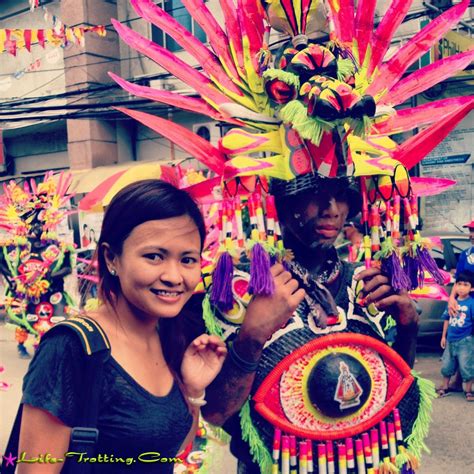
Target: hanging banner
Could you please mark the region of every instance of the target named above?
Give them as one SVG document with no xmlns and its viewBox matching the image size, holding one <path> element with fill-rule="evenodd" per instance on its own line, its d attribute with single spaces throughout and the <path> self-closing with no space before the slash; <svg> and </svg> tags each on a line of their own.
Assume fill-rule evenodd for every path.
<svg viewBox="0 0 474 474">
<path fill-rule="evenodd" d="M 46 44 L 58 47 L 64 47 L 70 43 L 84 46 L 84 34 L 92 32 L 102 37 L 106 37 L 106 29 L 103 25 L 80 27 L 65 27 L 62 23 L 57 21 L 54 28 L 42 29 L 0 29 L 0 53 L 5 51 L 14 56 L 16 55 L 18 49 L 26 48 L 29 52 L 32 44 L 39 44 L 43 49 Z"/>
</svg>

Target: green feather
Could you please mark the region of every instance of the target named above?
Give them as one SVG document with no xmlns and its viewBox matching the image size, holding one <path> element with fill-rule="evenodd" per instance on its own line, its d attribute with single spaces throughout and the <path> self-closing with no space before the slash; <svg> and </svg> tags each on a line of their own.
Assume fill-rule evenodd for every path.
<svg viewBox="0 0 474 474">
<path fill-rule="evenodd" d="M 331 130 L 333 124 L 308 116 L 306 106 L 298 100 L 292 100 L 279 111 L 279 116 L 285 123 L 289 123 L 298 133 L 301 137 L 310 141 L 315 145 L 319 146 L 324 132 Z"/>
<path fill-rule="evenodd" d="M 436 396 L 435 386 L 431 381 L 423 378 L 416 372 L 412 369 L 412 374 L 415 378 L 420 394 L 420 401 L 418 415 L 414 423 L 411 434 L 405 439 L 407 450 L 419 460 L 423 451 L 430 453 L 429 449 L 425 444 L 424 440 L 428 434 L 430 422 L 431 423 L 432 401 Z"/>
<path fill-rule="evenodd" d="M 300 82 L 299 77 L 292 73 L 278 69 L 272 69 L 268 69 L 264 72 L 262 77 L 266 80 L 271 80 L 276 79 L 280 80 L 288 85 L 293 86 L 299 91 L 300 86 Z"/>
<path fill-rule="evenodd" d="M 217 324 L 214 312 L 212 306 L 210 302 L 210 297 L 207 293 L 203 301 L 202 305 L 203 315 L 203 319 L 207 330 L 209 334 L 216 335 L 222 337 L 223 333 L 222 328 Z"/>
<path fill-rule="evenodd" d="M 355 74 L 355 66 L 352 60 L 348 58 L 344 59 L 341 59 L 337 60 L 337 76 L 339 81 L 344 82 L 345 78 L 349 76 L 351 76 Z"/>
<path fill-rule="evenodd" d="M 250 452 L 253 456 L 253 460 L 259 465 L 262 474 L 270 474 L 272 469 L 272 459 L 270 454 L 258 433 L 251 419 L 249 401 L 247 401 L 240 410 L 240 423 L 242 431 L 242 439 L 249 444 Z"/>
</svg>

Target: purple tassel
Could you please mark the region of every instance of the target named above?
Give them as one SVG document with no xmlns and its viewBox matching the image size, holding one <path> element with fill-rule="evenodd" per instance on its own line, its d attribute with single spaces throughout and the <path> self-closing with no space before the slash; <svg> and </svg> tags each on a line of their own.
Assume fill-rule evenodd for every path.
<svg viewBox="0 0 474 474">
<path fill-rule="evenodd" d="M 400 261 L 397 255 L 393 251 L 390 255 L 382 260 L 382 271 L 390 277 L 391 281 L 391 285 L 394 290 L 408 290 L 411 285 L 411 281 L 403 270 L 401 266 Z"/>
<path fill-rule="evenodd" d="M 232 258 L 228 252 L 224 252 L 220 256 L 213 274 L 212 280 L 213 280 L 210 299 L 211 303 L 217 306 L 221 311 L 230 311 L 233 307 L 233 300 L 234 300 L 232 291 L 233 269 L 233 263 Z"/>
<path fill-rule="evenodd" d="M 442 285 L 444 280 L 443 276 L 442 276 L 436 263 L 431 255 L 427 249 L 422 247 L 417 249 L 417 255 L 420 268 L 420 273 L 426 270 L 434 279 L 437 284 Z"/>
<path fill-rule="evenodd" d="M 419 282 L 420 266 L 418 260 L 414 258 L 409 254 L 405 254 L 403 258 L 403 269 L 411 283 L 409 289 L 410 290 L 415 290 L 418 286 L 423 287 L 423 280 L 421 277 Z"/>
<path fill-rule="evenodd" d="M 252 247 L 251 260 L 251 266 L 249 287 L 248 290 L 249 294 L 261 295 L 268 296 L 273 294 L 275 289 L 273 278 L 270 272 L 270 265 L 271 267 L 270 257 L 261 244 L 257 243 Z"/>
</svg>

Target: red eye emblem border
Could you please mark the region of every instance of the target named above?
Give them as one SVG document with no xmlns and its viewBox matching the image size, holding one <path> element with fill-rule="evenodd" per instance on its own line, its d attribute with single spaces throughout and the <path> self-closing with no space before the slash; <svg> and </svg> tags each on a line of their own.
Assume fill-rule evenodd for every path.
<svg viewBox="0 0 474 474">
<path fill-rule="evenodd" d="M 368 430 L 387 417 L 396 407 L 411 385 L 414 380 L 410 368 L 402 358 L 385 343 L 366 335 L 350 333 L 343 333 L 324 336 L 313 340 L 293 352 L 282 360 L 265 379 L 253 397 L 256 411 L 274 426 L 287 433 L 314 440 L 336 440 L 346 436 L 351 436 Z M 295 426 L 292 422 L 277 415 L 264 403 L 272 388 L 278 385 L 283 374 L 289 366 L 300 358 L 314 351 L 326 349 L 331 346 L 345 344 L 349 346 L 360 345 L 374 350 L 385 360 L 395 366 L 403 377 L 402 381 L 381 409 L 371 417 L 359 423 L 348 432 L 344 430 L 331 430 L 317 431 Z"/>
</svg>

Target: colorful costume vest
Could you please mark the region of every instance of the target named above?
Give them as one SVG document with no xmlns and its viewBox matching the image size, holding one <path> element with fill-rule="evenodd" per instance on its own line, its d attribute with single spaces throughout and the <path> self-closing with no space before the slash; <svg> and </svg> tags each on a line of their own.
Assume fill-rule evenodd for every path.
<svg viewBox="0 0 474 474">
<path fill-rule="evenodd" d="M 305 472 L 316 472 L 319 464 L 319 472 L 335 472 L 333 467 L 338 466 L 339 472 L 409 472 L 416 468 L 422 450 L 434 392 L 431 384 L 419 378 L 385 341 L 386 335 L 394 324 L 392 317 L 381 312 L 372 312 L 357 303 L 358 284 L 352 277 L 363 269 L 355 267 L 343 262 L 337 282 L 339 288 L 332 292 L 339 311 L 338 317 L 330 319 L 326 328 L 319 328 L 304 301 L 288 323 L 274 334 L 265 346 L 248 403 L 244 405 L 240 413 L 241 437 L 247 443 L 254 461 L 258 463 L 262 472 L 268 472 L 273 464 L 273 472 L 289 472 L 290 468 Z M 244 317 L 245 307 L 250 299 L 246 292 L 246 273 L 238 272 L 234 276 L 234 308 L 227 315 L 217 314 L 216 319 L 222 335 L 228 341 L 233 340 Z"/>
</svg>

